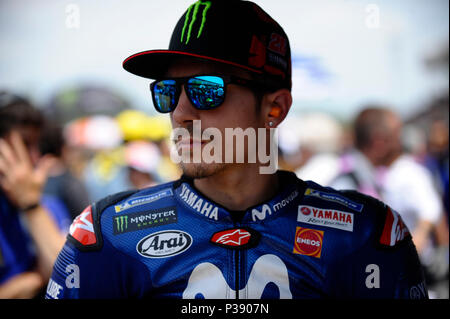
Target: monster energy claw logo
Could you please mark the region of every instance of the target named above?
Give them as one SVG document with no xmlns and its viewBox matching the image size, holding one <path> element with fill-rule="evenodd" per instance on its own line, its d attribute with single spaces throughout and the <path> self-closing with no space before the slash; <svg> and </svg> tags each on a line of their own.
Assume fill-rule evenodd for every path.
<svg viewBox="0 0 450 319">
<path fill-rule="evenodd" d="M 128 216 L 124 215 L 125 216 L 121 216 L 115 217 L 116 223 L 116 228 L 118 232 L 124 232 L 128 227 Z"/>
<path fill-rule="evenodd" d="M 201 36 L 206 20 L 206 14 L 208 10 L 211 6 L 211 1 L 203 1 L 199 0 L 188 8 L 185 18 L 184 25 L 182 31 L 180 42 L 183 42 L 184 35 L 186 30 L 186 28 L 188 28 L 186 37 L 185 41 L 186 40 L 185 44 L 188 44 L 189 41 L 191 36 L 192 29 L 196 20 L 197 20 L 197 16 L 199 9 L 201 5 L 205 5 L 204 6 L 202 13 L 202 19 L 200 27 L 197 34 L 197 39 Z M 190 22 L 189 24 L 191 10 L 193 9 L 192 17 Z"/>
<path fill-rule="evenodd" d="M 177 222 L 177 212 L 176 207 L 172 206 L 173 207 L 168 207 L 155 209 L 150 211 L 144 211 L 131 214 L 124 215 L 118 216 L 113 217 L 113 231 L 114 235 L 117 235 L 129 232 L 142 230 L 147 228 L 160 226 L 175 223 Z"/>
</svg>

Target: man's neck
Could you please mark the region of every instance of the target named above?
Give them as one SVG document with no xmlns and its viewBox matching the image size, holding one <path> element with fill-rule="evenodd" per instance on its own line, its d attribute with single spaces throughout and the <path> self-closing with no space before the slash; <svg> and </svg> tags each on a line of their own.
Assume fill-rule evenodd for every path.
<svg viewBox="0 0 450 319">
<path fill-rule="evenodd" d="M 385 165 L 385 166 L 390 167 L 396 160 L 402 156 L 402 153 L 400 152 L 398 152 L 394 154 L 387 159 L 386 158 Z"/>
<path fill-rule="evenodd" d="M 230 210 L 241 211 L 258 204 L 274 196 L 278 190 L 279 183 L 277 174 L 259 174 L 259 166 L 252 167 L 250 170 L 248 166 L 238 166 L 231 169 L 224 170 L 219 173 L 209 177 L 198 179 L 194 179 L 194 184 L 197 189 L 212 200 Z"/>
</svg>

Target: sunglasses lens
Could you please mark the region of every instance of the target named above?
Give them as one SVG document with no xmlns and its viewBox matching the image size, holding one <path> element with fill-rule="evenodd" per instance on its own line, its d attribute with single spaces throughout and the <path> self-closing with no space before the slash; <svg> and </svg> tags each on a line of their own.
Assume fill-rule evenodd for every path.
<svg viewBox="0 0 450 319">
<path fill-rule="evenodd" d="M 224 81 L 222 78 L 215 76 L 197 76 L 188 80 L 187 85 L 187 93 L 190 98 L 192 103 L 199 109 L 211 109 L 217 107 L 223 103 L 225 95 L 224 85 Z"/>
<path fill-rule="evenodd" d="M 177 103 L 176 99 L 177 95 L 177 86 L 175 80 L 163 80 L 155 83 L 152 88 L 152 92 L 154 99 L 155 108 L 160 112 L 165 113 L 171 112 Z"/>
</svg>

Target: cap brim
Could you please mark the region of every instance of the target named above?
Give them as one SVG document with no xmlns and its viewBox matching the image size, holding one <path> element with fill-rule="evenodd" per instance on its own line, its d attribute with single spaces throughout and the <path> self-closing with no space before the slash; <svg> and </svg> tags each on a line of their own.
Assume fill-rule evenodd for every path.
<svg viewBox="0 0 450 319">
<path fill-rule="evenodd" d="M 170 63 L 176 59 L 182 57 L 189 57 L 194 59 L 198 59 L 212 61 L 229 65 L 244 69 L 258 74 L 262 74 L 262 71 L 228 61 L 211 57 L 185 52 L 180 51 L 160 50 L 152 50 L 148 51 L 145 51 L 134 54 L 123 61 L 123 68 L 127 71 L 138 76 L 151 79 L 156 79 L 164 77 Z"/>
</svg>

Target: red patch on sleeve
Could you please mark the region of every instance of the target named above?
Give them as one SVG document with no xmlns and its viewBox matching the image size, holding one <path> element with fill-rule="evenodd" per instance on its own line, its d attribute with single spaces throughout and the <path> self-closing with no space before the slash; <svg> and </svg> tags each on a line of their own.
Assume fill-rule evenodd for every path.
<svg viewBox="0 0 450 319">
<path fill-rule="evenodd" d="M 83 245 L 87 246 L 88 245 L 92 245 L 97 243 L 97 239 L 94 231 L 93 224 L 92 211 L 91 206 L 88 206 L 80 215 L 76 217 L 71 225 L 69 230 L 69 234 Z"/>
<path fill-rule="evenodd" d="M 382 234 L 380 239 L 380 243 L 387 246 L 394 246 L 400 241 L 404 239 L 409 234 L 409 230 L 403 222 L 400 215 L 394 210 L 388 207 L 384 226 Z"/>
</svg>

